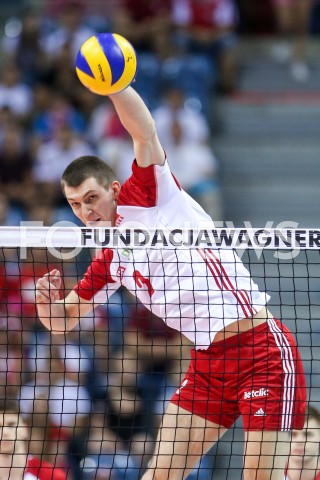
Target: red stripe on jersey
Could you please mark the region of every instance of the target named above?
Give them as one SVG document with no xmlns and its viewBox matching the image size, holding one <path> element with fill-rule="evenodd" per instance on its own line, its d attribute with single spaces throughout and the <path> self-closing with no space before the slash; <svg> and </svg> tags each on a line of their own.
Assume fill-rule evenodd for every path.
<svg viewBox="0 0 320 480">
<path fill-rule="evenodd" d="M 248 304 L 250 305 L 252 310 L 253 314 L 256 314 L 257 313 L 257 309 L 251 305 L 251 302 L 248 291 L 244 290 L 241 290 L 241 293 L 246 296 Z"/>
<path fill-rule="evenodd" d="M 206 264 L 211 273 L 214 278 L 219 289 L 222 291 L 223 287 L 223 285 L 219 278 L 217 277 L 213 268 L 213 266 L 207 259 L 205 253 L 202 252 L 204 251 L 198 250 L 199 253 Z"/>
<path fill-rule="evenodd" d="M 254 314 L 249 297 L 248 292 L 246 292 L 242 290 L 237 290 L 232 283 L 223 266 L 221 262 L 212 251 L 213 250 L 208 249 L 208 255 L 213 257 L 213 259 L 221 269 L 221 271 L 229 286 L 229 288 L 233 293 L 239 302 L 241 306 L 245 306 L 248 308 L 249 312 L 249 316 L 253 316 Z M 242 302 L 241 303 L 240 296 L 242 300 Z"/>
<path fill-rule="evenodd" d="M 222 291 L 224 287 L 224 290 L 231 291 L 240 306 L 241 307 L 245 317 L 246 318 L 253 315 L 252 307 L 251 306 L 242 293 L 242 291 L 237 291 L 234 287 L 230 279 L 222 265 L 220 261 L 217 261 L 216 257 L 213 255 L 214 259 L 210 257 L 209 253 L 213 252 L 205 250 L 202 251 L 198 249 L 198 251 L 208 268 L 212 274 L 218 287 Z"/>
<path fill-rule="evenodd" d="M 176 178 L 173 174 L 172 172 L 172 176 L 176 184 L 180 191 L 181 189 L 182 191 L 182 189 L 179 183 Z"/>
<path fill-rule="evenodd" d="M 218 287 L 222 292 L 223 288 L 223 284 L 220 280 L 222 279 L 218 277 L 217 276 L 214 269 L 214 265 L 212 265 L 212 262 L 208 261 L 204 253 L 200 250 L 198 250 L 199 253 L 203 260 L 206 264 L 212 275 Z"/>
<path fill-rule="evenodd" d="M 119 206 L 137 206 L 147 208 L 153 207 L 156 205 L 157 193 L 156 176 L 155 178 L 154 164 L 147 167 L 139 167 L 135 159 L 132 166 L 132 176 L 122 185 L 119 196 L 118 203 Z"/>
<path fill-rule="evenodd" d="M 91 300 L 95 294 L 99 292 L 107 283 L 117 283 L 111 276 L 110 267 L 114 254 L 112 250 L 108 249 L 102 249 L 93 259 L 89 267 L 82 280 L 81 279 L 74 288 L 75 293 L 81 298 L 87 300 Z"/>
<path fill-rule="evenodd" d="M 66 473 L 50 464 L 38 458 L 30 458 L 27 462 L 27 467 L 24 474 L 29 473 L 35 476 L 39 480 L 66 480 L 67 478 Z"/>
</svg>

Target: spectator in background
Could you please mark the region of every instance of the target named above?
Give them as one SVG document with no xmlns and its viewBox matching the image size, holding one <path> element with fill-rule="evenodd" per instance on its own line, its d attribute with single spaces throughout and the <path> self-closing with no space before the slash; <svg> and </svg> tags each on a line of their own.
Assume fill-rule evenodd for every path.
<svg viewBox="0 0 320 480">
<path fill-rule="evenodd" d="M 132 358 L 125 348 L 123 352 L 119 351 L 109 363 L 108 387 L 107 392 L 107 403 L 108 407 L 107 414 L 108 424 L 111 429 L 128 448 L 131 443 L 135 444 L 134 439 L 136 435 L 144 434 L 145 440 L 149 429 L 152 429 L 153 418 L 144 407 L 143 396 L 137 385 L 137 374 L 135 370 L 137 363 L 136 355 Z M 149 454 L 152 455 L 152 442 L 150 437 L 148 444 L 150 445 Z"/>
<path fill-rule="evenodd" d="M 287 468 L 285 474 L 285 480 L 320 480 L 320 412 L 314 407 L 309 404 L 307 411 L 305 423 L 303 430 L 293 430 L 291 437 L 291 448 Z"/>
<path fill-rule="evenodd" d="M 32 175 L 33 160 L 26 147 L 24 135 L 24 130 L 18 124 L 14 124 L 10 127 L 6 128 L 3 132 L 3 137 L 0 146 L 0 188 L 2 193 L 6 196 L 9 206 L 7 222 L 11 224 L 17 224 L 26 218 L 28 207 L 34 193 L 34 185 Z"/>
<path fill-rule="evenodd" d="M 163 145 L 168 146 L 172 145 L 174 142 L 171 131 L 171 124 L 174 119 L 178 120 L 182 129 L 183 140 L 186 141 L 204 143 L 208 143 L 210 136 L 210 131 L 207 119 L 201 111 L 192 107 L 187 101 L 185 94 L 178 86 L 172 86 L 170 85 L 166 87 L 162 97 L 161 105 L 153 111 L 153 116 L 156 123 L 159 137 Z"/>
<path fill-rule="evenodd" d="M 65 201 L 60 190 L 60 176 L 63 171 L 69 164 L 75 156 L 82 155 L 91 155 L 93 151 L 89 144 L 85 141 L 79 138 L 69 123 L 65 123 L 60 119 L 62 124 L 58 123 L 54 132 L 54 136 L 52 140 L 48 142 L 41 143 L 36 153 L 33 168 L 33 174 L 36 184 L 46 191 L 46 203 L 55 209 L 55 221 L 59 221 L 62 216 L 64 220 L 74 221 L 74 216 L 66 214 L 68 210 L 65 211 Z"/>
<path fill-rule="evenodd" d="M 8 308 L 12 309 L 15 308 L 15 313 L 20 315 L 23 322 L 23 331 L 29 334 L 35 332 L 39 327 L 42 331 L 41 324 L 37 324 L 37 317 L 35 305 L 34 291 L 36 279 L 44 274 L 48 265 L 55 266 L 62 264 L 47 250 L 40 248 L 28 249 L 27 248 L 23 259 L 22 257 L 16 259 L 17 265 L 17 271 L 10 274 L 8 285 L 8 290 L 10 293 L 7 300 Z M 40 221 L 40 216 L 34 218 L 29 216 L 29 220 L 33 220 Z M 6 255 L 6 266 L 8 266 L 10 257 Z M 67 265 L 64 265 L 64 269 L 67 274 Z"/>
<path fill-rule="evenodd" d="M 32 108 L 33 96 L 31 88 L 26 83 L 21 80 L 21 71 L 15 62 L 11 61 L 6 61 L 1 70 L 0 87 L 0 108 L 7 107 L 16 117 L 19 121 L 23 122 L 27 121 Z"/>
<path fill-rule="evenodd" d="M 141 467 L 138 459 L 136 455 L 132 454 L 131 450 L 110 427 L 108 421 L 104 402 L 97 402 L 90 417 L 90 426 L 88 438 L 86 442 L 86 455 L 80 462 L 80 466 L 84 480 L 138 480 L 141 476 Z M 139 441 L 138 437 L 134 436 L 134 445 Z M 142 448 L 146 445 L 143 442 Z"/>
<path fill-rule="evenodd" d="M 210 133 L 209 126 L 205 117 L 201 112 L 191 108 L 186 104 L 183 92 L 177 88 L 169 88 L 165 95 L 165 100 L 161 106 L 152 113 L 156 124 L 159 137 L 162 144 L 166 146 L 166 152 L 171 161 L 171 168 L 174 175 L 178 178 L 181 185 L 209 214 L 216 221 L 222 219 L 221 195 L 218 180 L 218 162 L 209 144 Z M 197 166 L 195 170 L 195 161 Z"/>
<path fill-rule="evenodd" d="M 42 43 L 43 31 L 43 27 L 39 13 L 35 10 L 28 8 L 20 19 L 14 18 L 8 20 L 8 24 L 2 39 L 2 44 L 3 50 L 7 59 L 12 61 L 18 66 L 21 71 L 21 80 L 28 85 L 32 86 L 44 76 L 46 76 L 49 66 L 48 59 L 43 49 Z M 16 28 L 13 34 L 10 28 L 10 24 L 16 22 Z M 9 29 L 10 35 L 5 32 Z"/>
<path fill-rule="evenodd" d="M 15 403 L 8 401 L 4 401 L 0 406 L 0 430 L 1 434 L 0 443 L 0 480 L 66 480 L 67 476 L 64 472 L 56 468 L 39 457 L 30 456 L 28 448 L 28 443 L 29 435 L 28 428 L 23 420 Z"/>
<path fill-rule="evenodd" d="M 176 32 L 176 37 L 178 44 L 182 47 L 185 52 L 204 55 L 209 57 L 212 62 L 217 65 L 219 74 L 217 89 L 220 93 L 227 94 L 231 93 L 236 89 L 237 83 L 237 46 L 238 42 L 236 31 L 238 20 L 238 16 L 236 6 L 234 0 L 208 0 L 199 2 L 198 0 L 173 0 L 172 18 Z"/>
<path fill-rule="evenodd" d="M 109 366 L 109 362 L 119 350 L 123 344 L 123 335 L 127 314 L 127 306 L 124 292 L 118 292 L 113 295 L 112 300 L 108 305 L 100 305 L 94 312 L 82 317 L 78 326 L 69 333 L 68 338 L 70 341 L 81 345 L 86 351 L 92 362 L 92 370 L 87 377 L 86 385 L 93 401 L 105 399 L 107 393 Z M 65 287 L 68 291 L 74 286 L 74 278 L 70 275 L 65 283 Z M 78 263 L 77 273 L 79 276 L 79 265 Z"/>
<path fill-rule="evenodd" d="M 65 95 L 66 98 L 72 103 L 76 102 L 78 87 L 76 78 L 74 64 L 75 66 L 75 58 L 71 43 L 65 43 L 51 60 L 50 67 L 51 67 L 45 80 L 50 84 L 55 91 Z"/>
<path fill-rule="evenodd" d="M 153 314 L 140 303 L 133 303 L 130 310 L 130 316 L 123 333 L 124 340 L 121 361 L 127 366 L 126 373 L 123 377 L 130 384 L 136 383 L 144 402 L 144 411 L 151 414 L 150 419 L 144 423 L 149 425 L 148 432 L 154 436 L 160 424 L 166 407 L 166 403 L 181 383 L 183 377 L 187 369 L 190 358 L 189 352 L 191 345 L 186 338 L 182 336 L 176 331 L 167 326 L 160 318 Z"/>
<path fill-rule="evenodd" d="M 72 131 L 81 135 L 85 133 L 86 123 L 85 119 L 81 113 L 72 104 L 69 97 L 60 91 L 59 89 L 55 91 L 53 88 L 42 83 L 37 85 L 35 92 L 35 99 L 33 117 L 31 127 L 31 133 L 37 137 L 39 137 L 45 142 L 53 140 L 57 137 L 59 132 L 63 126 L 69 126 Z"/>
<path fill-rule="evenodd" d="M 310 23 L 310 33 L 313 35 L 318 35 L 320 32 L 320 0 L 313 0 L 313 6 L 311 14 Z"/>
<path fill-rule="evenodd" d="M 120 180 L 124 180 L 130 176 L 131 169 L 129 159 L 132 154 L 132 148 L 131 139 L 121 123 L 112 106 L 105 102 L 97 105 L 92 113 L 89 121 L 88 138 L 91 144 L 96 146 L 97 153 L 102 158 L 106 158 L 108 162 L 118 175 Z"/>
<path fill-rule="evenodd" d="M 91 117 L 94 113 L 95 109 L 99 107 L 101 100 L 98 95 L 92 95 L 92 92 L 85 88 L 84 89 L 83 85 L 78 82 L 73 91 L 73 104 L 74 106 L 82 116 L 85 122 L 87 128 Z"/>
<path fill-rule="evenodd" d="M 155 442 L 155 438 L 154 433 L 156 416 L 154 412 L 148 411 L 144 401 L 143 392 L 141 392 L 137 383 L 137 376 L 132 371 L 132 367 L 135 363 L 132 359 L 119 356 L 120 357 L 111 364 L 111 371 L 109 375 L 109 383 L 107 397 L 107 405 L 106 420 L 108 427 L 116 436 L 118 442 L 124 446 L 115 456 L 115 461 L 119 454 L 127 456 L 128 463 L 134 463 L 129 467 L 135 469 L 135 474 L 134 478 L 140 478 L 139 469 L 144 470 L 152 455 Z M 120 370 L 122 362 L 124 372 Z"/>
<path fill-rule="evenodd" d="M 171 6 L 172 0 L 122 0 L 120 6 L 113 19 L 113 27 L 116 32 L 126 37 L 132 43 L 139 53 L 151 52 L 161 59 L 165 58 L 173 53 L 172 48 L 171 35 L 172 31 L 171 14 Z"/>
<path fill-rule="evenodd" d="M 9 213 L 8 215 L 9 209 L 9 205 L 8 200 L 6 196 L 0 192 L 0 225 L 4 226 L 8 226 L 10 224 L 9 217 Z M 2 288 L 1 283 L 0 281 L 0 289 Z M 1 276 L 1 269 L 0 271 L 0 278 Z M 0 297 L 1 299 L 1 295 L 0 293 Z"/>
<path fill-rule="evenodd" d="M 56 25 L 53 31 L 46 36 L 43 41 L 43 47 L 49 58 L 53 59 L 59 55 L 66 45 L 70 45 L 73 59 L 75 58 L 82 44 L 90 37 L 97 33 L 94 29 L 86 25 L 86 2 L 79 0 L 66 0 L 68 1 L 49 2 L 48 6 L 54 5 L 55 10 L 53 19 L 54 18 Z M 50 7 L 48 13 L 50 15 Z"/>
<path fill-rule="evenodd" d="M 6 133 L 9 129 L 14 129 L 19 123 L 14 115 L 8 106 L 5 105 L 0 108 L 0 147 L 4 141 L 4 137 Z"/>
<path fill-rule="evenodd" d="M 20 318 L 11 316 L 9 318 L 4 311 L 0 318 L 0 399 L 15 400 L 20 392 L 21 385 L 23 381 L 22 374 L 22 360 L 23 356 L 22 337 L 22 324 Z"/>
<path fill-rule="evenodd" d="M 89 363 L 89 360 L 82 348 L 74 344 L 59 343 L 58 339 L 54 337 L 52 348 L 46 334 L 42 334 L 42 338 L 38 336 L 34 348 L 30 353 L 29 367 L 34 377 L 22 387 L 20 398 L 20 410 L 25 420 L 32 426 L 31 433 L 33 444 L 34 452 L 39 454 L 39 448 L 46 459 L 54 458 L 57 465 L 64 469 L 72 468 L 76 463 L 70 451 L 72 445 L 84 436 L 87 428 L 91 405 L 89 393 L 84 385 Z M 42 428 L 42 437 L 40 442 L 38 436 L 39 427 Z"/>
<path fill-rule="evenodd" d="M 313 0 L 272 0 L 280 38 L 278 43 L 273 50 L 274 57 L 279 61 L 287 61 L 291 59 L 290 67 L 291 75 L 296 81 L 303 82 L 307 81 L 310 75 L 308 63 L 307 50 L 311 12 L 313 4 Z"/>
</svg>

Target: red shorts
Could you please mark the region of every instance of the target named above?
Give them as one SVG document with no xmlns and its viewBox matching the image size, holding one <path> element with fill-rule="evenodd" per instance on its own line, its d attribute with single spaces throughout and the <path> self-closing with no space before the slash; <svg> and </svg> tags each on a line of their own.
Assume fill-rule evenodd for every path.
<svg viewBox="0 0 320 480">
<path fill-rule="evenodd" d="M 189 369 L 180 387 L 170 401 L 184 409 L 223 427 L 230 428 L 240 415 L 242 415 L 244 430 L 255 430 L 288 431 L 292 429 L 302 429 L 305 421 L 306 401 L 306 382 L 301 358 L 295 341 L 289 330 L 276 319 L 269 319 L 267 322 L 251 330 L 213 344 L 206 350 L 192 350 Z"/>
</svg>

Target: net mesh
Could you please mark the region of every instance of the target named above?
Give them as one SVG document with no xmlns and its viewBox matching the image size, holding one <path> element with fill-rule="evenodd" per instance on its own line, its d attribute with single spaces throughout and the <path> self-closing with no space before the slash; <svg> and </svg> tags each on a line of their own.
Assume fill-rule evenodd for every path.
<svg viewBox="0 0 320 480">
<path fill-rule="evenodd" d="M 191 343 L 178 332 L 168 326 L 123 287 L 118 288 L 107 303 L 99 305 L 90 313 L 80 319 L 78 326 L 66 335 L 51 335 L 37 318 L 35 302 L 35 286 L 37 279 L 52 269 L 58 269 L 62 275 L 61 299 L 65 297 L 83 276 L 100 247 L 94 243 L 77 250 L 74 234 L 57 232 L 54 249 L 43 243 L 42 233 L 49 230 L 32 230 L 26 235 L 17 229 L 1 229 L 0 278 L 0 401 L 17 401 L 23 418 L 30 428 L 29 447 L 31 454 L 42 457 L 69 473 L 69 478 L 89 480 L 112 473 L 112 478 L 129 480 L 139 478 L 145 470 L 151 457 L 161 419 L 171 397 L 180 385 L 189 364 Z M 260 248 L 248 244 L 237 252 L 260 290 L 272 296 L 267 307 L 289 328 L 296 338 L 305 369 L 309 405 L 317 405 L 320 399 L 319 377 L 320 369 L 320 328 L 318 323 L 320 303 L 319 285 L 320 281 L 319 251 L 316 245 L 309 249 L 304 240 L 310 232 L 303 235 L 303 242 L 276 247 Z M 243 442 L 242 421 L 240 417 L 234 425 L 202 459 L 189 475 L 189 479 L 240 479 L 242 468 Z"/>
</svg>

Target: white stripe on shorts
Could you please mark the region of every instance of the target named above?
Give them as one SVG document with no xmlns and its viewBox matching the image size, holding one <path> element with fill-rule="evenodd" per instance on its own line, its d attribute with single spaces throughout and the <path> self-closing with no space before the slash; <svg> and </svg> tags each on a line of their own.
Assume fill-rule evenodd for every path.
<svg viewBox="0 0 320 480">
<path fill-rule="evenodd" d="M 274 319 L 268 319 L 268 325 L 270 330 L 273 335 L 278 348 L 279 348 L 281 357 L 284 375 L 282 415 L 281 426 L 281 431 L 291 431 L 294 401 L 295 381 L 295 366 L 291 346 L 286 337 L 277 324 Z"/>
</svg>

